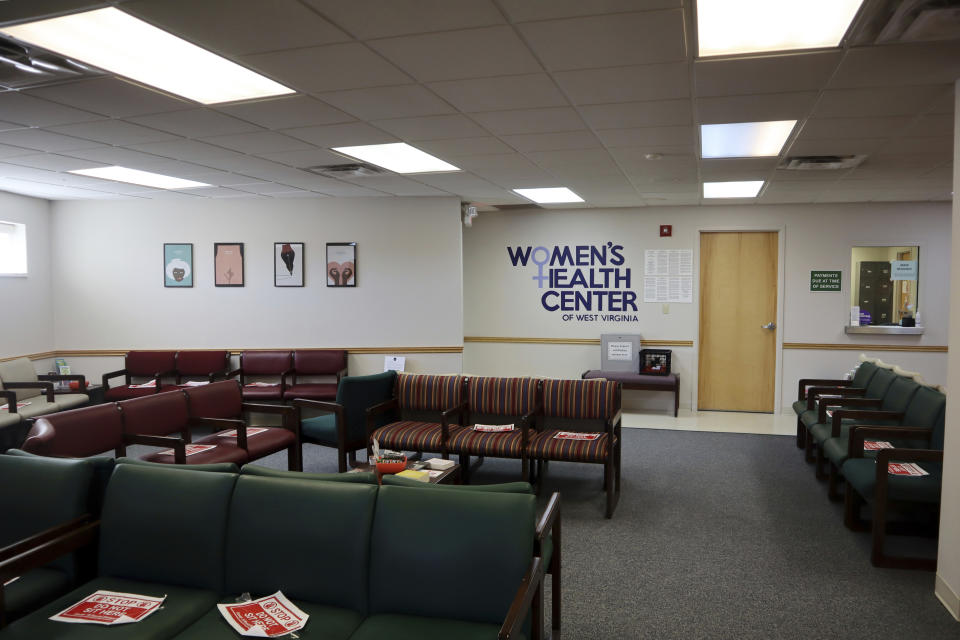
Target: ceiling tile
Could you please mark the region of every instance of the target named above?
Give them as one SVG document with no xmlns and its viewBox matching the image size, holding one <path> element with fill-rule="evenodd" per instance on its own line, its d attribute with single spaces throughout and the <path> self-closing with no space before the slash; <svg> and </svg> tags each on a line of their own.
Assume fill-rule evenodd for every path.
<svg viewBox="0 0 960 640">
<path fill-rule="evenodd" d="M 92 161 L 91 164 L 98 163 L 109 165 L 116 165 L 140 169 L 145 169 L 169 162 L 168 158 L 123 148 L 102 146 L 88 149 L 72 150 L 68 152 L 69 156 Z"/>
<path fill-rule="evenodd" d="M 642 193 L 643 198 L 648 206 L 672 206 L 695 205 L 699 204 L 700 200 L 699 190 L 695 190 L 691 193 L 661 193 L 646 191 Z"/>
<path fill-rule="evenodd" d="M 843 55 L 842 51 L 826 51 L 816 53 L 783 55 L 743 59 L 699 60 L 694 63 L 696 97 L 792 92 L 796 91 L 819 90 L 835 70 Z"/>
<path fill-rule="evenodd" d="M 92 122 L 57 126 L 47 128 L 51 131 L 116 146 L 123 146 L 140 143 L 165 141 L 177 139 L 176 136 L 164 132 L 119 120 L 101 120 Z"/>
<path fill-rule="evenodd" d="M 628 147 L 644 145 L 656 146 L 661 145 L 675 146 L 691 144 L 695 141 L 694 129 L 692 126 L 666 126 L 662 127 L 653 127 L 622 129 L 613 129 L 600 131 L 596 133 L 607 147 Z"/>
<path fill-rule="evenodd" d="M 425 141 L 418 144 L 418 148 L 441 157 L 453 157 L 508 153 L 514 150 L 496 137 L 476 137 L 470 138 L 429 141 Z"/>
<path fill-rule="evenodd" d="M 637 102 L 601 105 L 588 105 L 580 108 L 580 112 L 589 125 L 595 129 L 610 129 L 657 126 L 662 125 L 692 125 L 692 108 L 689 100 L 668 100 L 664 101 Z"/>
<path fill-rule="evenodd" d="M 385 192 L 348 183 L 336 180 L 329 180 L 329 182 L 312 190 L 322 193 L 329 196 L 342 197 L 383 196 L 390 195 Z"/>
<path fill-rule="evenodd" d="M 758 122 L 788 120 L 799 120 L 808 116 L 817 99 L 818 93 L 814 91 L 778 93 L 752 95 L 697 98 L 696 103 L 698 123 L 707 124 L 718 124 L 738 122 Z"/>
<path fill-rule="evenodd" d="M 770 178 L 770 181 L 777 182 L 813 182 L 822 181 L 830 178 L 841 179 L 850 173 L 850 170 L 799 170 L 777 169 Z"/>
<path fill-rule="evenodd" d="M 324 149 L 316 148 L 305 150 L 287 151 L 272 153 L 267 153 L 257 154 L 268 160 L 295 167 L 302 167 L 322 166 L 349 163 L 353 161 L 339 154 Z"/>
<path fill-rule="evenodd" d="M 234 189 L 251 193 L 270 195 L 277 193 L 290 192 L 295 190 L 291 186 L 270 182 L 257 182 L 253 183 L 232 185 Z M 304 193 L 313 193 L 311 192 L 297 189 L 296 191 L 304 191 Z"/>
<path fill-rule="evenodd" d="M 372 41 L 367 44 L 421 82 L 438 81 L 539 72 L 543 69 L 514 31 L 505 25 L 484 28 L 409 36 Z"/>
<path fill-rule="evenodd" d="M 310 145 L 298 139 L 275 132 L 263 131 L 259 132 L 202 138 L 203 142 L 249 154 L 262 155 L 266 153 L 311 149 Z"/>
<path fill-rule="evenodd" d="M 0 144 L 0 158 L 6 158 L 27 155 L 35 155 L 36 150 L 2 144 Z M 503 148 L 508 149 L 505 144 Z"/>
<path fill-rule="evenodd" d="M 41 127 L 79 122 L 83 122 L 100 119 L 102 116 L 38 98 L 32 97 L 21 92 L 13 91 L 0 92 L 0 111 L 3 115 L 3 119 L 24 126 L 32 126 Z"/>
<path fill-rule="evenodd" d="M 254 197 L 255 194 L 222 187 L 204 187 L 206 188 L 191 189 L 188 191 L 180 191 L 207 198 L 229 198 Z"/>
<path fill-rule="evenodd" d="M 410 77 L 359 42 L 332 45 L 244 56 L 243 60 L 278 81 L 302 92 L 311 93 L 410 83 Z"/>
<path fill-rule="evenodd" d="M 701 159 L 700 164 L 700 171 L 701 179 L 705 181 L 753 180 L 761 180 L 771 173 L 777 164 L 777 158 L 732 158 L 730 159 Z"/>
<path fill-rule="evenodd" d="M 810 118 L 803 125 L 800 136 L 805 140 L 851 138 L 876 138 L 893 136 L 903 132 L 907 125 L 911 122 L 911 118 L 903 116 L 885 117 L 841 118 Z"/>
<path fill-rule="evenodd" d="M 580 116 L 571 108 L 561 108 L 518 110 L 479 113 L 473 114 L 474 119 L 496 135 L 505 135 L 580 130 L 586 128 Z"/>
<path fill-rule="evenodd" d="M 899 178 L 918 177 L 922 174 L 930 171 L 944 163 L 944 156 L 939 154 L 900 154 L 894 155 L 878 154 L 867 158 L 860 166 L 851 171 L 848 177 L 852 179 L 888 178 Z"/>
<path fill-rule="evenodd" d="M 23 156 L 13 157 L 5 159 L 7 163 L 59 172 L 102 166 L 101 163 L 97 163 L 57 154 L 46 153 Z"/>
<path fill-rule="evenodd" d="M 513 109 L 564 106 L 568 104 L 566 99 L 548 75 L 540 73 L 431 83 L 426 86 L 460 110 L 464 112 L 496 111 Z"/>
<path fill-rule="evenodd" d="M 513 22 L 522 22 L 544 20 L 613 13 L 678 8 L 682 7 L 682 0 L 592 0 L 588 3 L 581 0 L 500 0 L 500 4 Z"/>
<path fill-rule="evenodd" d="M 172 159 L 179 160 L 216 167 L 222 169 L 228 163 L 239 158 L 244 158 L 241 154 L 195 140 L 175 140 L 175 141 L 151 143 L 132 145 L 133 149 L 139 151 Z"/>
<path fill-rule="evenodd" d="M 347 181 L 353 184 L 398 196 L 424 196 L 447 195 L 445 192 L 411 179 L 395 175 L 381 175 Z"/>
<path fill-rule="evenodd" d="M 902 85 L 926 85 L 952 83 L 960 76 L 960 39 L 944 42 L 893 44 L 876 47 L 855 48 L 848 51 L 837 71 L 828 84 L 828 88 L 845 88 Z"/>
<path fill-rule="evenodd" d="M 788 149 L 787 155 L 794 156 L 841 155 L 852 155 L 869 154 L 877 152 L 888 140 L 881 138 L 820 139 L 807 139 L 801 135 Z"/>
<path fill-rule="evenodd" d="M 304 0 L 308 4 L 359 39 L 365 39 L 479 27 L 504 23 L 503 17 L 490 0 L 392 0 L 385 2 L 374 0 Z"/>
<path fill-rule="evenodd" d="M 124 10 L 168 31 L 211 50 L 228 56 L 313 46 L 346 41 L 351 38 L 314 12 L 294 0 L 271 0 L 265 3 L 260 0 L 165 0 L 159 2 L 151 1 L 124 2 Z"/>
<path fill-rule="evenodd" d="M 650 64 L 686 60 L 686 52 L 682 9 L 597 16 L 520 24 L 518 28 L 524 36 L 532 49 L 547 68 L 554 71 L 638 64 Z"/>
<path fill-rule="evenodd" d="M 359 118 L 367 120 L 444 114 L 453 113 L 455 110 L 426 89 L 418 85 L 400 86 L 360 89 L 321 94 L 319 98 Z"/>
<path fill-rule="evenodd" d="M 688 97 L 690 88 L 689 67 L 688 63 L 671 63 L 639 66 L 631 66 L 555 73 L 554 77 L 573 103 L 578 105 L 673 99 Z"/>
<path fill-rule="evenodd" d="M 217 107 L 217 110 L 268 129 L 280 129 L 347 122 L 354 120 L 354 118 L 309 96 L 296 95 L 271 99 Z"/>
<path fill-rule="evenodd" d="M 905 133 L 906 136 L 915 137 L 936 137 L 952 138 L 954 131 L 954 118 L 953 114 L 933 114 L 924 116 L 908 127 Z"/>
<path fill-rule="evenodd" d="M 929 108 L 942 93 L 945 87 L 941 85 L 931 86 L 899 87 L 876 87 L 860 89 L 841 89 L 827 90 L 823 92 L 812 114 L 816 117 L 849 117 L 913 115 Z"/>
<path fill-rule="evenodd" d="M 541 186 L 558 182 L 555 177 L 526 158 L 519 154 L 474 156 L 469 158 L 463 158 L 461 163 L 462 167 L 483 178 L 508 189 L 530 186 Z"/>
<path fill-rule="evenodd" d="M 429 174 L 421 174 L 417 176 L 417 180 L 442 190 L 446 192 L 456 194 L 469 199 L 482 199 L 488 196 L 501 196 L 505 194 L 505 189 L 465 172 L 455 172 L 453 173 Z"/>
<path fill-rule="evenodd" d="M 233 134 L 258 131 L 260 127 L 206 108 L 202 108 L 129 118 L 128 121 L 184 137 L 195 137 Z"/>
<path fill-rule="evenodd" d="M 525 155 L 539 165 L 554 171 L 559 171 L 566 168 L 578 171 L 603 169 L 604 174 L 619 174 L 619 171 L 610 153 L 602 149 L 593 149 L 589 150 L 564 150 L 532 152 Z"/>
<path fill-rule="evenodd" d="M 87 148 L 100 146 L 99 144 L 91 141 L 38 129 L 23 129 L 10 131 L 0 132 L 0 143 L 43 151 L 53 152 Z"/>
<path fill-rule="evenodd" d="M 101 77 L 24 91 L 29 95 L 65 104 L 92 112 L 112 117 L 125 117 L 185 109 L 195 107 L 194 103 L 183 100 L 114 77 Z"/>
<path fill-rule="evenodd" d="M 938 152 L 946 154 L 951 154 L 954 149 L 954 144 L 952 138 L 944 136 L 934 137 L 922 137 L 920 138 L 910 137 L 906 136 L 899 138 L 891 139 L 884 142 L 880 149 L 884 154 L 905 153 L 927 153 Z"/>
<path fill-rule="evenodd" d="M 373 127 L 365 123 L 348 123 L 331 125 L 297 128 L 284 130 L 283 133 L 324 148 L 373 144 L 382 144 L 399 142 L 394 136 Z"/>
<path fill-rule="evenodd" d="M 569 132 L 544 133 L 503 136 L 503 140 L 514 148 L 521 152 L 534 151 L 544 151 L 570 149 L 581 149 L 596 148 L 602 146 L 596 136 L 591 131 L 573 131 Z"/>
<path fill-rule="evenodd" d="M 483 136 L 487 133 L 484 129 L 463 115 L 451 115 L 410 118 L 401 118 L 375 121 L 372 124 L 407 141 L 430 140 L 449 138 L 462 138 Z"/>
</svg>

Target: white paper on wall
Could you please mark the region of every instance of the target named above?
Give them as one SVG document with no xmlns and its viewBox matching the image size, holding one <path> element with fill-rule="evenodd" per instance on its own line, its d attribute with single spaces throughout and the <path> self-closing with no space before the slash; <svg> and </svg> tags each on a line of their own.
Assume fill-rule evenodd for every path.
<svg viewBox="0 0 960 640">
<path fill-rule="evenodd" d="M 692 303 L 693 257 L 693 251 L 688 249 L 667 249 L 663 250 L 645 250 L 644 292 L 643 301 L 649 303 Z"/>
</svg>

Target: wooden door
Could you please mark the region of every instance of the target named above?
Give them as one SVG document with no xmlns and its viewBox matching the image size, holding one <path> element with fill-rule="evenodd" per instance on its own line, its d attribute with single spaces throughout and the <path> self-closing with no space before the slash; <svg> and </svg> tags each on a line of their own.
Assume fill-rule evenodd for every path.
<svg viewBox="0 0 960 640">
<path fill-rule="evenodd" d="M 706 232 L 701 234 L 700 265 L 700 319 L 698 409 L 759 412 L 773 412 L 775 400 L 776 329 L 778 244 L 778 232 Z"/>
</svg>

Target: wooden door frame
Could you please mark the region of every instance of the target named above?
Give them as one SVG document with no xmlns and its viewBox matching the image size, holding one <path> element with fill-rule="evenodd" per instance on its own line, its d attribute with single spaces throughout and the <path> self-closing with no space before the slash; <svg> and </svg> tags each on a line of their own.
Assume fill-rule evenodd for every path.
<svg viewBox="0 0 960 640">
<path fill-rule="evenodd" d="M 775 351 L 776 359 L 774 368 L 775 374 L 774 404 L 773 415 L 779 415 L 782 410 L 783 336 L 783 310 L 785 282 L 785 225 L 744 226 L 736 225 L 715 226 L 702 226 L 697 229 L 697 238 L 694 249 L 695 278 L 693 291 L 694 309 L 697 320 L 697 336 L 694 347 L 693 379 L 691 384 L 692 396 L 691 410 L 695 412 L 699 411 L 700 329 L 701 310 L 700 305 L 700 274 L 701 264 L 700 251 L 702 234 L 727 232 L 732 233 L 758 232 L 777 233 L 777 297 L 775 322 L 777 326 Z"/>
</svg>

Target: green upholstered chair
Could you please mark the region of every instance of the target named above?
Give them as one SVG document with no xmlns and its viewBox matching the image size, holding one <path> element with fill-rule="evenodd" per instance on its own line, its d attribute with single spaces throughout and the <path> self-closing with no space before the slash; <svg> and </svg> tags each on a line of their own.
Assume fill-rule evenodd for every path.
<svg viewBox="0 0 960 640">
<path fill-rule="evenodd" d="M 855 426 L 850 433 L 849 456 L 840 469 L 846 481 L 845 506 L 845 525 L 854 530 L 863 528 L 859 513 L 864 504 L 869 504 L 872 511 L 872 542 L 871 561 L 875 566 L 897 568 L 936 569 L 936 558 L 898 557 L 888 555 L 884 549 L 888 525 L 888 516 L 892 510 L 915 517 L 919 514 L 926 515 L 929 530 L 937 531 L 943 469 L 944 413 L 941 411 L 931 428 Z M 864 456 L 863 443 L 865 438 L 893 441 L 898 438 L 924 441 L 923 448 L 896 448 L 878 450 L 875 460 Z M 890 462 L 915 462 L 929 474 L 917 477 L 892 475 L 888 473 L 888 464 Z"/>
<path fill-rule="evenodd" d="M 807 378 L 799 380 L 798 400 L 794 402 L 792 406 L 797 416 L 797 448 L 805 448 L 807 428 L 816 422 L 817 410 L 816 403 L 818 395 L 825 394 L 834 395 L 851 394 L 864 390 L 872 377 L 878 369 L 875 363 L 868 361 L 862 361 L 857 368 L 851 380 L 837 379 L 821 379 Z"/>
<path fill-rule="evenodd" d="M 924 385 L 920 385 L 901 414 L 893 409 L 886 411 L 855 411 L 841 410 L 838 414 L 834 413 L 833 420 L 840 422 L 837 436 L 832 436 L 823 443 L 821 449 L 829 464 L 829 494 L 832 499 L 840 499 L 836 485 L 841 477 L 840 468 L 849 455 L 850 431 L 855 428 L 854 422 L 861 425 L 913 427 L 921 429 L 934 429 L 937 423 L 943 421 L 946 402 L 946 396 L 936 389 Z M 914 440 L 901 440 L 891 442 L 898 447 L 912 448 L 925 444 Z M 866 450 L 864 457 L 874 457 L 874 453 Z"/>
<path fill-rule="evenodd" d="M 463 491 L 426 490 L 395 486 L 382 486 L 377 497 L 370 546 L 368 616 L 350 638 L 354 640 L 380 640 L 386 637 L 403 638 L 436 637 L 476 640 L 497 638 L 504 627 L 514 599 L 514 587 L 519 591 L 525 578 L 538 595 L 533 600 L 536 606 L 541 600 L 542 561 L 534 556 L 536 498 L 532 495 Z M 447 574 L 455 568 L 458 578 L 444 581 L 442 588 L 430 588 L 428 592 L 406 586 L 436 584 L 436 576 Z M 445 514 L 441 526 L 429 526 L 439 513 Z M 533 628 L 532 637 L 541 637 L 540 629 Z M 499 637 L 523 637 L 513 633 Z M 534 612 L 534 620 L 543 619 Z"/>
<path fill-rule="evenodd" d="M 338 384 L 335 403 L 296 398 L 292 404 L 302 413 L 305 408 L 325 412 L 324 415 L 303 419 L 299 416 L 301 428 L 301 438 L 303 442 L 336 448 L 338 452 L 338 470 L 342 473 L 347 471 L 348 457 L 350 464 L 356 464 L 356 451 L 367 448 L 367 435 L 366 412 L 370 408 L 392 398 L 397 373 L 393 370 L 373 375 L 343 377 Z M 376 427 L 387 419 L 382 416 Z"/>
<path fill-rule="evenodd" d="M 252 475 L 266 477 L 296 479 L 303 479 L 319 481 L 355 483 L 377 485 L 378 481 L 375 472 L 328 473 L 313 473 L 279 470 L 251 464 L 242 466 L 241 475 Z"/>
<path fill-rule="evenodd" d="M 0 558 L 1 562 L 52 538 L 54 529 L 62 533 L 79 524 L 89 509 L 90 492 L 94 469 L 93 463 L 85 460 L 68 460 L 25 455 L 0 455 Z M 2 607 L 0 611 L 0 623 L 14 620 L 68 591 L 76 578 L 77 570 L 73 556 L 64 556 L 42 567 L 30 570 L 20 575 L 0 575 L 0 588 Z M 3 583 L 13 578 L 18 578 L 4 587 Z"/>
<path fill-rule="evenodd" d="M 63 639 L 100 637 L 105 634 L 116 639 L 171 638 L 212 610 L 224 588 L 224 543 L 228 521 L 228 511 L 237 475 L 120 463 L 116 468 L 108 486 L 99 527 L 94 524 L 86 537 L 74 536 L 77 544 L 93 542 L 99 529 L 97 577 L 7 627 L 2 634 L 3 639 L 52 638 Z M 99 589 L 167 598 L 162 608 L 136 624 L 118 625 L 109 629 L 59 623 L 47 619 Z"/>
<path fill-rule="evenodd" d="M 359 626 L 368 609 L 366 568 L 371 557 L 370 538 L 378 489 L 375 485 L 330 482 L 320 483 L 302 478 L 273 478 L 243 474 L 238 480 L 232 497 L 225 546 L 226 565 L 224 602 L 234 602 L 236 596 L 245 592 L 256 598 L 272 594 L 279 590 L 311 618 L 301 636 L 330 640 L 347 640 Z M 178 640 L 232 639 L 238 636 L 215 609 L 177 636 Z M 250 550 L 263 549 L 265 545 L 276 545 L 277 553 L 257 553 Z M 277 526 L 286 522 L 295 522 L 295 526 Z"/>
</svg>

